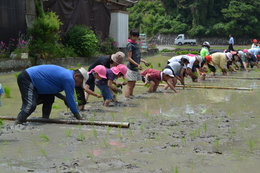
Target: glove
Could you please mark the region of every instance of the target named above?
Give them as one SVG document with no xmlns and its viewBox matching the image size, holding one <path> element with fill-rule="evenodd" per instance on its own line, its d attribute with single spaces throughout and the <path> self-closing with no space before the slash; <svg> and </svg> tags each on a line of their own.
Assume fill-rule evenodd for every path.
<svg viewBox="0 0 260 173">
<path fill-rule="evenodd" d="M 74 113 L 74 117 L 79 120 L 83 120 L 83 115 L 82 117 L 81 113 L 77 112 L 79 113 Z"/>
</svg>

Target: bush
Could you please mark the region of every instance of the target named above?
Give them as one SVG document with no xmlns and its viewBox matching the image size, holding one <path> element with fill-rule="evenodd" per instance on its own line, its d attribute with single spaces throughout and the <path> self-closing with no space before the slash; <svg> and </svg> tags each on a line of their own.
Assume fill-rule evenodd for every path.
<svg viewBox="0 0 260 173">
<path fill-rule="evenodd" d="M 99 41 L 100 53 L 104 54 L 109 55 L 113 54 L 118 51 L 118 44 L 115 40 L 114 42 L 114 38 L 113 38 L 109 36 L 109 37 L 104 40 L 103 41 L 100 37 Z"/>
<path fill-rule="evenodd" d="M 199 52 L 197 51 L 191 51 L 190 54 L 199 55 Z"/>
<path fill-rule="evenodd" d="M 54 48 L 58 49 L 59 47 L 57 48 L 57 44 L 59 40 L 59 36 L 60 26 L 62 24 L 55 13 L 51 12 L 46 13 L 48 14 L 43 14 L 36 19 L 33 24 L 31 28 L 29 28 L 29 32 L 28 32 L 32 38 L 28 45 L 30 52 L 29 52 L 31 56 L 36 57 L 41 54 L 41 57 L 46 57 L 46 55 L 51 55 Z"/>
<path fill-rule="evenodd" d="M 63 44 L 67 46 L 71 46 L 78 55 L 83 56 L 89 56 L 94 55 L 98 48 L 98 43 L 99 43 L 97 38 L 93 31 L 88 28 L 89 27 L 76 25 L 72 27 L 65 36 L 63 40 Z"/>
</svg>

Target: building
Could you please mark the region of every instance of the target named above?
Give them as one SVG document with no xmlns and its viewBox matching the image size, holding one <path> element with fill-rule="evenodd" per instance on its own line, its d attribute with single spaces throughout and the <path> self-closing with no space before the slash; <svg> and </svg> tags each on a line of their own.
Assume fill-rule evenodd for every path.
<svg viewBox="0 0 260 173">
<path fill-rule="evenodd" d="M 46 11 L 52 11 L 59 15 L 60 20 L 63 24 L 61 28 L 61 35 L 65 35 L 70 28 L 75 25 L 84 25 L 89 26 L 98 36 L 99 34 L 101 38 L 105 38 L 110 35 L 117 41 L 119 47 L 125 47 L 128 36 L 128 14 L 126 11 L 127 7 L 138 2 L 134 0 L 73 0 L 69 1 L 65 0 L 42 0 L 43 8 Z M 0 28 L 1 32 L 0 37 L 0 41 L 9 42 L 9 39 L 12 38 L 16 39 L 19 37 L 19 33 L 26 33 L 28 28 L 32 23 L 36 16 L 35 3 L 36 0 L 0 0 Z"/>
</svg>

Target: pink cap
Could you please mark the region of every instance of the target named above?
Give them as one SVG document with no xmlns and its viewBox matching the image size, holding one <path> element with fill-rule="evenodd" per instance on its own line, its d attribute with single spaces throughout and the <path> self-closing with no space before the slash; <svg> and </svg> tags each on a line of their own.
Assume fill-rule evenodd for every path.
<svg viewBox="0 0 260 173">
<path fill-rule="evenodd" d="M 127 72 L 127 67 L 125 66 L 126 65 L 120 64 L 116 66 L 111 68 L 111 70 L 112 70 L 114 74 L 118 75 L 120 72 L 125 76 Z"/>
<path fill-rule="evenodd" d="M 94 72 L 98 73 L 98 75 L 102 78 L 107 79 L 106 74 L 106 68 L 102 65 L 97 65 L 96 67 L 89 71 L 89 74 L 94 71 Z"/>
<path fill-rule="evenodd" d="M 243 51 L 244 53 L 248 53 L 248 49 L 244 49 Z"/>
</svg>

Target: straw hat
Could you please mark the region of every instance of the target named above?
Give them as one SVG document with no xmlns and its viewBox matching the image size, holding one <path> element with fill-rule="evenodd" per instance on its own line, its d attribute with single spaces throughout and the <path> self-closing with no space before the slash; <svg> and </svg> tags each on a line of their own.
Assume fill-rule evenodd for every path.
<svg viewBox="0 0 260 173">
<path fill-rule="evenodd" d="M 115 54 L 112 54 L 111 59 L 118 64 L 123 64 L 125 56 L 126 55 L 122 52 L 120 51 Z"/>
</svg>

